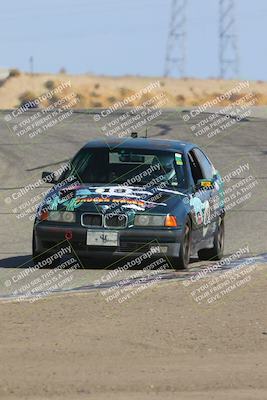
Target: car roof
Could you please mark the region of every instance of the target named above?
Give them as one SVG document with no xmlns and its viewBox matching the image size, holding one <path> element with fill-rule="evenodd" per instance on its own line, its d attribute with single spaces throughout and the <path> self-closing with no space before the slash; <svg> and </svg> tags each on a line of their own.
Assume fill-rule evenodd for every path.
<svg viewBox="0 0 267 400">
<path fill-rule="evenodd" d="M 127 148 L 147 150 L 162 150 L 174 152 L 178 151 L 183 152 L 187 152 L 194 147 L 199 147 L 189 142 L 182 141 L 176 140 L 160 139 L 140 138 L 125 138 L 121 139 L 118 138 L 114 139 L 97 139 L 89 141 L 83 148 L 102 148 L 109 147 L 110 149 L 119 148 Z"/>
</svg>

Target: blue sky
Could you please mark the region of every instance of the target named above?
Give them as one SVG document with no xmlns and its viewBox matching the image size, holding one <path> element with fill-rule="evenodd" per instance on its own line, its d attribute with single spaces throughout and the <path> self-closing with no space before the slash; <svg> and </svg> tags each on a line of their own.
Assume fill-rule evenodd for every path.
<svg viewBox="0 0 267 400">
<path fill-rule="evenodd" d="M 19 0 L 9 2 L 1 2 L 0 15 L 1 54 L 0 67 L 16 67 L 24 71 L 29 71 L 29 56 L 34 56 L 35 72 L 57 72 L 61 67 L 65 67 L 69 73 L 90 73 L 110 75 L 131 75 L 160 76 L 163 72 L 170 12 L 171 0 L 47 0 L 43 2 L 30 0 L 23 2 Z M 218 76 L 219 71 L 218 56 L 218 0 L 188 0 L 188 39 L 186 75 L 205 78 Z M 236 0 L 237 30 L 239 37 L 240 69 L 240 78 L 267 80 L 266 60 L 267 56 L 267 0 Z"/>
</svg>

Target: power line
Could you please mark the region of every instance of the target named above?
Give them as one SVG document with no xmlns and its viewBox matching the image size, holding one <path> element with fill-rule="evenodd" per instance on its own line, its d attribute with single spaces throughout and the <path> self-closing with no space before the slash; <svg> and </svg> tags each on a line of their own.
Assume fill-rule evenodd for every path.
<svg viewBox="0 0 267 400">
<path fill-rule="evenodd" d="M 172 0 L 171 11 L 171 19 L 170 23 L 169 30 L 165 63 L 165 70 L 164 75 L 167 76 L 174 75 L 185 76 L 186 62 L 186 29 L 187 25 L 186 22 L 187 0 Z"/>
<path fill-rule="evenodd" d="M 234 78 L 238 77 L 239 73 L 239 62 L 238 45 L 238 41 L 236 31 L 235 8 L 235 0 L 220 0 L 219 5 L 219 11 L 220 15 L 219 22 L 219 51 L 220 73 L 221 78 Z"/>
</svg>

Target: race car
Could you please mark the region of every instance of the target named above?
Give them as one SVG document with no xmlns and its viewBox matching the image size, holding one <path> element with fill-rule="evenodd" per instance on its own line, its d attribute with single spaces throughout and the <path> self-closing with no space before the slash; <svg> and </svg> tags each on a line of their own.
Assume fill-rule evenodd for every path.
<svg viewBox="0 0 267 400">
<path fill-rule="evenodd" d="M 165 256 L 176 270 L 187 268 L 191 258 L 219 260 L 223 256 L 224 240 L 224 200 L 222 179 L 205 153 L 196 145 L 183 141 L 140 138 L 133 135 L 131 138 L 111 140 L 92 140 L 85 145 L 66 166 L 58 178 L 53 172 L 43 172 L 42 179 L 54 185 L 37 209 L 33 230 L 33 258 L 35 262 L 41 260 L 54 252 L 63 243 L 67 242 L 78 257 L 85 262 L 89 259 L 132 257 L 150 250 L 157 256 Z"/>
</svg>

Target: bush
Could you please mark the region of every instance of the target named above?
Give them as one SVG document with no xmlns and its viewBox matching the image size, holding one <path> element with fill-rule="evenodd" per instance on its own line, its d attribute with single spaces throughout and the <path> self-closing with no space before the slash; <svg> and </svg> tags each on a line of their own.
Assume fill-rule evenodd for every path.
<svg viewBox="0 0 267 400">
<path fill-rule="evenodd" d="M 52 97 L 48 99 L 48 104 L 57 108 L 59 107 L 55 104 L 60 100 L 60 97 L 58 95 L 54 94 L 51 96 Z"/>
<path fill-rule="evenodd" d="M 21 72 L 17 69 L 11 69 L 9 72 L 9 78 L 16 77 L 20 76 L 21 74 Z"/>
<path fill-rule="evenodd" d="M 27 91 L 23 93 L 19 96 L 20 104 L 20 106 L 24 106 L 26 104 L 30 102 L 33 102 L 36 98 L 37 97 L 34 93 L 30 91 Z M 33 104 L 28 108 L 37 108 L 38 106 Z"/>
<path fill-rule="evenodd" d="M 87 100 L 85 96 L 79 93 L 76 96 L 77 100 L 78 100 L 75 106 L 77 108 L 87 108 L 88 101 Z"/>
<path fill-rule="evenodd" d="M 96 90 L 100 88 L 100 84 L 98 83 L 97 82 L 94 86 L 94 90 L 95 88 Z"/>
<path fill-rule="evenodd" d="M 101 108 L 102 107 L 102 103 L 101 102 L 91 101 L 90 106 L 94 108 Z"/>
<path fill-rule="evenodd" d="M 97 97 L 101 96 L 94 91 L 92 91 L 91 93 L 90 91 L 90 96 L 93 97 Z"/>
<path fill-rule="evenodd" d="M 51 90 L 52 90 L 56 87 L 56 83 L 54 81 L 50 80 L 46 81 L 44 85 L 46 89 Z"/>
<path fill-rule="evenodd" d="M 185 100 L 185 96 L 180 94 L 181 95 L 177 95 L 176 98 L 176 100 L 179 106 L 180 105 L 184 105 L 186 98 Z"/>
<path fill-rule="evenodd" d="M 135 93 L 134 91 L 127 88 L 121 87 L 119 90 L 121 96 L 124 97 L 128 97 L 134 94 Z"/>
<path fill-rule="evenodd" d="M 117 98 L 113 96 L 111 96 L 107 98 L 107 100 L 110 104 L 114 104 L 117 100 Z"/>
</svg>

